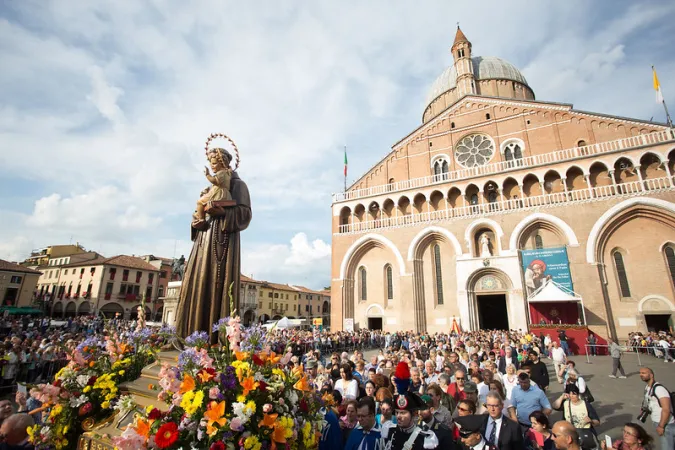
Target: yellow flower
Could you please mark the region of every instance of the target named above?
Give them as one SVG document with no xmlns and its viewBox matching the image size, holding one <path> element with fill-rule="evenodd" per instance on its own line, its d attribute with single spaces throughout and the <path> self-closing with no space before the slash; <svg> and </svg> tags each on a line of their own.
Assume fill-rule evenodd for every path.
<svg viewBox="0 0 675 450">
<path fill-rule="evenodd" d="M 111 406 L 110 405 L 109 401 L 105 401 L 101 403 L 101 408 L 103 409 L 107 409 Z"/>
<path fill-rule="evenodd" d="M 250 436 L 244 440 L 244 446 L 245 450 L 260 450 L 261 446 L 260 442 L 256 436 Z"/>
<path fill-rule="evenodd" d="M 90 392 L 92 388 L 90 387 L 92 386 L 86 386 L 83 390 L 84 393 L 86 393 Z"/>
<path fill-rule="evenodd" d="M 148 414 L 154 409 L 154 405 L 149 405 L 146 409 L 146 413 Z"/>
<path fill-rule="evenodd" d="M 121 376 L 125 374 L 125 370 L 121 370 L 117 373 Z"/>
<path fill-rule="evenodd" d="M 237 398 L 237 402 L 242 403 L 246 402 L 246 396 L 244 395 L 238 395 Z"/>
<path fill-rule="evenodd" d="M 188 416 L 190 416 L 195 413 L 198 408 L 202 406 L 204 397 L 203 391 L 188 391 L 183 397 L 180 405 L 185 411 Z"/>
<path fill-rule="evenodd" d="M 68 432 L 70 427 L 68 426 L 70 425 L 67 425 L 63 427 L 63 432 L 62 430 L 63 435 L 66 435 Z"/>
<path fill-rule="evenodd" d="M 251 400 L 246 403 L 246 409 L 251 412 L 251 415 L 255 413 L 256 411 L 256 403 L 252 400 Z"/>
</svg>

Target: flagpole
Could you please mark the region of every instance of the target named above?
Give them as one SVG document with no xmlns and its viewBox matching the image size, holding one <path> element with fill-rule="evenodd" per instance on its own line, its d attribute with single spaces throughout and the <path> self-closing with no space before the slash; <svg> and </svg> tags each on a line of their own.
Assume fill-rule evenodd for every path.
<svg viewBox="0 0 675 450">
<path fill-rule="evenodd" d="M 347 155 L 346 144 L 344 147 L 345 164 L 344 169 L 344 191 L 342 192 L 346 192 L 347 186 Z"/>
<path fill-rule="evenodd" d="M 653 74 L 654 80 L 654 88 L 657 92 L 657 96 L 660 95 L 660 99 L 665 111 L 668 126 L 673 128 L 673 123 L 666 104 L 665 99 L 663 96 L 655 69 L 656 68 L 652 65 Z"/>
</svg>

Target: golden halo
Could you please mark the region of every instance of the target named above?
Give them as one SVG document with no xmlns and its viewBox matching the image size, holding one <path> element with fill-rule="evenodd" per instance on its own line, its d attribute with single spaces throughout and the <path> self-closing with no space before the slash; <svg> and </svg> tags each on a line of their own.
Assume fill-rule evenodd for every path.
<svg viewBox="0 0 675 450">
<path fill-rule="evenodd" d="M 209 145 L 211 141 L 217 138 L 223 138 L 229 142 L 232 146 L 234 150 L 235 154 L 234 158 L 235 160 L 235 165 L 232 171 L 236 171 L 238 169 L 240 162 L 240 158 L 238 149 L 236 145 L 233 140 L 226 135 L 222 133 L 212 133 L 207 139 L 205 145 L 205 153 L 208 158 L 209 150 Z"/>
</svg>

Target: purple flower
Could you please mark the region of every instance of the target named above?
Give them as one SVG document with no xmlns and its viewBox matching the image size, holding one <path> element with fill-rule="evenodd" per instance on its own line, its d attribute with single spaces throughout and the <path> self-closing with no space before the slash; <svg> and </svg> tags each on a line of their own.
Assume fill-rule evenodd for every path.
<svg viewBox="0 0 675 450">
<path fill-rule="evenodd" d="M 193 348 L 188 348 L 180 353 L 178 361 L 178 365 L 181 371 L 190 365 L 194 365 L 195 366 L 199 363 L 200 357 L 197 351 Z"/>
<path fill-rule="evenodd" d="M 220 380 L 221 385 L 224 392 L 235 390 L 237 386 L 237 382 L 235 370 L 233 366 L 227 366 L 224 372 L 221 373 Z"/>
<path fill-rule="evenodd" d="M 195 347 L 204 346 L 208 345 L 209 337 L 207 333 L 203 331 L 195 331 L 189 336 L 185 339 L 185 343 L 190 346 Z"/>
<path fill-rule="evenodd" d="M 224 317 L 226 318 L 221 318 L 218 322 L 214 323 L 212 328 L 212 332 L 218 332 L 222 329 L 228 325 L 230 318 L 228 317 Z"/>
</svg>

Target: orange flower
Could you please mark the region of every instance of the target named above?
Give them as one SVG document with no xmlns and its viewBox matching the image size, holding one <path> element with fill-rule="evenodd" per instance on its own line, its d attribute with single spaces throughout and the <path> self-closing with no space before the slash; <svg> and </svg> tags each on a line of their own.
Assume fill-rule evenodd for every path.
<svg viewBox="0 0 675 450">
<path fill-rule="evenodd" d="M 277 356 L 275 352 L 271 352 L 269 356 L 269 360 L 272 365 L 274 365 L 278 364 L 282 357 L 282 355 Z"/>
<path fill-rule="evenodd" d="M 304 375 L 294 384 L 294 388 L 301 391 L 310 391 L 313 389 L 312 388 L 307 379 L 306 375 Z"/>
<path fill-rule="evenodd" d="M 190 375 L 186 374 L 183 380 L 180 385 L 179 393 L 181 394 L 185 394 L 187 392 L 195 389 L 195 380 Z"/>
<path fill-rule="evenodd" d="M 263 418 L 264 419 L 259 422 L 259 426 L 264 426 L 270 428 L 274 427 L 274 424 L 279 414 L 275 413 L 273 414 L 264 414 Z"/>
<path fill-rule="evenodd" d="M 249 358 L 249 353 L 247 352 L 242 352 L 234 351 L 235 355 L 238 361 L 242 361 Z"/>
<path fill-rule="evenodd" d="M 206 369 L 201 369 L 197 374 L 198 377 L 202 383 L 206 383 L 214 378 L 215 374 L 215 370 L 211 369 L 210 370 Z"/>
<path fill-rule="evenodd" d="M 277 423 L 275 426 L 271 436 L 273 441 L 279 443 L 286 443 L 285 433 L 286 429 L 284 427 Z"/>
<path fill-rule="evenodd" d="M 256 389 L 259 385 L 259 383 L 254 381 L 254 378 L 251 376 L 248 377 L 243 379 L 240 383 L 242 387 L 244 390 L 242 394 L 244 397 L 248 395 L 249 392 Z"/>
<path fill-rule="evenodd" d="M 95 362 L 93 361 L 92 360 L 89 364 L 89 367 L 93 367 L 95 366 Z"/>
<path fill-rule="evenodd" d="M 138 418 L 135 427 L 134 425 L 134 430 L 141 436 L 142 436 L 147 440 L 149 436 L 150 432 L 151 426 L 154 421 L 146 421 L 140 418 Z"/>
<path fill-rule="evenodd" d="M 216 434 L 219 429 L 212 425 L 217 424 L 221 427 L 227 423 L 227 419 L 223 417 L 225 413 L 225 401 L 222 401 L 219 403 L 212 401 L 208 406 L 207 410 L 203 416 L 208 420 L 207 425 L 207 433 L 210 437 Z"/>
<path fill-rule="evenodd" d="M 155 388 L 154 384 L 148 384 L 148 389 L 150 390 L 154 390 Z"/>
</svg>

